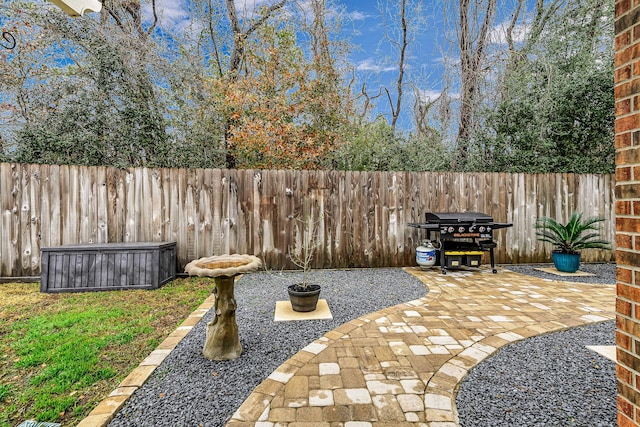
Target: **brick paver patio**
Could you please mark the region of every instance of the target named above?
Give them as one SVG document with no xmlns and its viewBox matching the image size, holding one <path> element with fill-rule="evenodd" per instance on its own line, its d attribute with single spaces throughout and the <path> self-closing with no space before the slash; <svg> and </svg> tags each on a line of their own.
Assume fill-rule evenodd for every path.
<svg viewBox="0 0 640 427">
<path fill-rule="evenodd" d="M 543 280 L 506 271 L 494 275 L 487 269 L 471 272 L 454 270 L 443 276 L 437 270 L 424 271 L 417 268 L 406 268 L 428 286 L 430 292 L 424 298 L 373 313 L 343 325 L 307 346 L 281 366 L 259 385 L 229 421 L 228 426 L 284 427 L 321 426 L 366 427 L 409 426 L 450 427 L 459 425 L 455 405 L 455 390 L 468 371 L 503 345 L 532 336 L 586 324 L 615 319 L 615 285 L 597 285 Z"/>
</svg>

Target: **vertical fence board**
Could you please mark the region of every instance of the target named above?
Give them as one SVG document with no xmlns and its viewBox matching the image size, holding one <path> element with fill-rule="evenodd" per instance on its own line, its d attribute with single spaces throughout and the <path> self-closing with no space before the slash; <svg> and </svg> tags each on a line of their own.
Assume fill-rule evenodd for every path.
<svg viewBox="0 0 640 427">
<path fill-rule="evenodd" d="M 28 246 L 31 239 L 31 223 L 29 220 L 29 188 L 30 170 L 28 165 L 16 165 L 13 176 L 15 183 L 13 187 L 15 194 L 12 211 L 15 223 L 12 233 L 14 237 L 13 240 L 15 248 L 15 256 L 16 262 L 21 271 L 20 275 L 24 276 L 29 274 L 29 262 L 25 255 L 31 255 L 31 248 Z"/>
<path fill-rule="evenodd" d="M 183 238 L 186 233 L 186 229 L 181 233 L 182 199 L 183 193 L 181 190 L 181 169 L 172 168 L 168 171 L 169 173 L 165 181 L 170 189 L 168 196 L 170 201 L 169 210 L 169 227 L 168 240 L 177 242 L 177 256 L 181 259 L 189 261 L 186 252 L 186 246 Z"/>
<path fill-rule="evenodd" d="M 197 205 L 197 171 L 192 169 L 188 169 L 181 171 L 185 181 L 185 187 L 180 188 L 186 188 L 184 202 L 184 204 L 181 209 L 183 213 L 182 217 L 183 221 L 180 229 L 185 231 L 185 240 L 187 259 L 196 259 L 197 257 L 196 237 Z"/>
<path fill-rule="evenodd" d="M 159 181 L 162 204 L 162 237 L 161 241 L 175 241 L 172 234 L 172 203 L 173 203 L 171 190 L 172 188 L 172 182 L 171 178 L 172 174 L 172 169 L 159 169 Z"/>
<path fill-rule="evenodd" d="M 223 207 L 226 206 L 226 217 L 228 222 L 228 226 L 225 230 L 228 234 L 226 239 L 228 242 L 229 253 L 245 253 L 238 249 L 238 243 L 239 217 L 238 182 L 238 171 L 232 170 L 227 170 L 227 180 L 223 188 Z"/>
<path fill-rule="evenodd" d="M 124 170 L 123 195 L 123 202 L 124 210 L 123 214 L 124 226 L 124 242 L 136 242 L 138 235 L 137 218 L 139 215 L 139 208 L 136 208 L 136 188 L 137 182 L 135 174 L 135 170 Z"/>
<path fill-rule="evenodd" d="M 21 267 L 18 236 L 20 225 L 18 213 L 19 209 L 18 200 L 20 188 L 18 180 L 19 176 L 17 164 L 11 164 L 4 167 L 0 176 L 3 188 L 1 199 L 2 213 L 2 230 L 4 234 L 0 240 L 0 245 L 2 245 L 3 266 L 2 270 L 4 275 L 11 276 L 15 270 L 18 276 L 23 275 Z"/>
<path fill-rule="evenodd" d="M 382 182 L 384 186 L 382 193 L 386 199 L 384 205 L 385 212 L 382 219 L 383 223 L 383 231 L 382 235 L 384 240 L 383 247 L 387 250 L 381 265 L 397 265 L 398 260 L 401 256 L 399 249 L 399 241 L 404 241 L 404 233 L 400 231 L 399 222 L 399 197 L 400 199 L 398 184 L 400 173 L 390 172 L 383 175 Z"/>
<path fill-rule="evenodd" d="M 95 215 L 95 210 L 91 207 L 93 196 L 93 185 L 95 177 L 95 173 L 89 173 L 88 167 L 79 166 L 75 166 L 77 173 L 79 196 L 78 216 L 79 222 L 79 240 L 83 243 L 94 243 L 92 236 L 92 227 L 96 222 L 96 218 L 91 216 Z"/>
<path fill-rule="evenodd" d="M 406 174 L 405 189 L 405 194 L 403 207 L 404 227 L 409 223 L 415 223 L 422 222 L 420 216 L 423 209 L 427 209 L 429 207 L 419 203 L 419 197 L 418 176 L 429 177 L 432 175 L 424 174 L 419 174 L 415 172 L 411 172 Z M 423 231 L 414 228 L 410 228 L 405 231 L 407 236 L 406 241 L 402 244 L 407 248 L 406 253 L 412 253 L 410 249 L 417 247 L 423 238 L 426 238 Z M 433 179 L 428 180 L 433 182 Z"/>
<path fill-rule="evenodd" d="M 371 173 L 369 189 L 374 190 L 370 192 L 370 210 L 373 220 L 374 243 L 371 249 L 371 253 L 377 255 L 376 257 L 371 257 L 372 266 L 378 266 L 374 263 L 379 262 L 388 266 L 388 251 L 387 242 L 382 240 L 386 237 L 386 225 L 382 218 L 388 214 L 385 194 L 387 190 L 386 185 L 386 178 L 387 172 Z"/>
<path fill-rule="evenodd" d="M 328 266 L 327 257 L 328 250 L 325 248 L 330 240 L 327 224 L 328 219 L 325 210 L 327 185 L 325 181 L 326 174 L 321 171 L 313 170 L 309 171 L 310 183 L 312 189 L 310 208 L 311 206 L 310 218 L 315 224 L 316 239 L 320 247 L 317 248 L 315 255 L 316 256 L 315 265 L 319 268 Z M 308 230 L 312 232 L 315 230 Z"/>
<path fill-rule="evenodd" d="M 29 213 L 31 225 L 30 247 L 31 249 L 29 267 L 30 271 L 29 275 L 35 275 L 40 274 L 40 254 L 42 227 L 41 215 L 39 215 L 40 209 L 40 202 L 42 197 L 41 193 L 43 185 L 46 183 L 42 174 L 41 165 L 31 165 L 31 186 L 29 198 Z"/>
<path fill-rule="evenodd" d="M 373 260 L 376 253 L 375 245 L 377 240 L 377 231 L 375 225 L 375 217 L 376 201 L 373 194 L 372 184 L 374 173 L 370 172 L 365 172 L 361 174 L 360 188 L 363 199 L 364 210 L 362 213 L 362 232 L 360 236 L 362 240 L 364 263 L 365 266 L 370 267 L 374 266 Z"/>
<path fill-rule="evenodd" d="M 198 217 L 197 240 L 200 242 L 196 253 L 201 253 L 207 256 L 214 255 L 214 248 L 213 221 L 212 213 L 213 197 L 213 170 L 200 169 L 200 189 L 198 194 L 199 198 L 198 207 Z"/>
<path fill-rule="evenodd" d="M 335 248 L 335 255 L 334 257 L 336 265 L 349 266 L 349 262 L 350 256 L 348 250 L 351 241 L 350 234 L 350 214 L 347 208 L 347 203 L 350 198 L 347 189 L 348 185 L 347 181 L 350 176 L 347 172 L 341 171 L 336 171 L 335 193 L 334 198 L 335 207 L 332 214 L 332 218 L 336 232 Z"/>
<path fill-rule="evenodd" d="M 203 187 L 204 183 L 204 169 L 191 169 L 189 170 L 192 183 L 193 205 L 191 214 L 193 229 L 192 235 L 193 243 L 193 257 L 198 258 L 197 254 L 205 253 L 202 246 L 204 236 L 200 233 L 203 231 L 203 225 L 201 221 L 203 217 L 201 208 Z"/>
<path fill-rule="evenodd" d="M 31 202 L 38 207 L 39 212 L 34 213 L 39 216 L 40 226 L 40 235 L 39 248 L 51 246 L 51 237 L 52 233 L 51 226 L 51 220 L 52 210 L 50 195 L 51 197 L 51 188 L 50 165 L 40 165 L 39 170 L 41 186 L 42 186 L 40 193 L 40 200 L 35 200 Z M 0 235 L 2 235 L 2 231 L 0 229 Z M 1 253 L 0 255 L 0 261 L 2 258 Z"/>
<path fill-rule="evenodd" d="M 64 201 L 61 205 L 61 230 L 62 240 L 61 244 L 65 245 L 78 243 L 78 235 L 75 229 L 77 222 L 77 182 L 75 178 L 76 173 L 74 169 L 67 165 L 60 165 L 60 195 Z"/>
<path fill-rule="evenodd" d="M 106 224 L 107 242 L 119 242 L 122 238 L 122 229 L 118 221 L 119 215 L 118 207 L 119 199 L 119 171 L 113 167 L 108 167 L 106 173 L 106 188 L 108 200 L 108 204 L 102 208 L 106 210 Z"/>
<path fill-rule="evenodd" d="M 108 215 L 109 197 L 107 179 L 107 167 L 98 167 L 96 170 L 97 177 L 96 182 L 96 199 L 95 203 L 96 215 L 96 242 L 101 243 L 108 242 Z"/>
<path fill-rule="evenodd" d="M 222 240 L 224 235 L 228 235 L 224 231 L 224 223 L 226 218 L 223 218 L 222 203 L 222 193 L 224 190 L 224 183 L 227 177 L 223 178 L 222 170 L 218 169 L 211 171 L 209 178 L 208 177 L 210 188 L 210 204 L 208 208 L 211 222 L 211 255 L 219 255 L 227 253 Z"/>
<path fill-rule="evenodd" d="M 137 241 L 149 242 L 153 241 L 153 221 L 154 217 L 153 213 L 154 207 L 151 186 L 152 175 L 152 170 L 147 168 L 137 169 L 140 172 L 138 176 L 140 182 L 138 199 L 137 204 L 139 205 L 140 217 L 140 223 L 139 228 L 140 234 Z"/>
<path fill-rule="evenodd" d="M 235 183 L 236 187 L 234 202 L 236 206 L 235 211 L 236 224 L 235 245 L 235 252 L 242 254 L 250 253 L 248 248 L 252 246 L 251 211 L 252 203 L 251 198 L 251 187 L 253 179 L 252 171 L 240 170 L 234 172 L 236 175 Z M 251 178 L 247 180 L 248 176 Z"/>
<path fill-rule="evenodd" d="M 57 165 L 51 165 L 49 169 L 49 189 L 50 211 L 49 240 L 47 244 L 42 246 L 58 246 L 62 244 L 61 219 L 62 214 L 61 209 L 62 196 L 60 190 L 60 167 Z"/>
<path fill-rule="evenodd" d="M 265 171 L 261 175 L 259 201 L 259 227 L 261 239 L 260 244 L 260 252 L 263 256 L 263 260 L 269 265 L 276 264 L 278 255 L 275 250 L 275 242 L 278 232 L 277 227 L 275 193 L 277 190 L 275 179 L 277 179 L 276 171 Z"/>
<path fill-rule="evenodd" d="M 162 184 L 163 186 L 162 171 L 159 169 L 150 170 L 150 179 L 149 183 L 151 195 L 149 194 L 147 199 L 151 205 L 150 241 L 160 242 L 166 240 L 164 237 L 164 228 L 166 211 L 163 197 Z"/>
<path fill-rule="evenodd" d="M 18 237 L 18 253 L 21 261 L 21 265 L 24 275 L 31 275 L 30 263 L 31 251 L 31 233 L 32 225 L 30 219 L 30 210 L 31 172 L 30 165 L 21 164 L 19 170 L 19 180 L 20 184 L 19 198 L 17 198 L 18 206 L 18 216 L 20 225 Z"/>
<path fill-rule="evenodd" d="M 325 221 L 329 233 L 328 248 L 328 255 L 326 261 L 328 266 L 338 265 L 339 243 L 341 239 L 342 227 L 342 216 L 339 210 L 339 202 L 341 197 L 338 188 L 341 177 L 339 171 L 329 171 L 326 176 L 327 196 L 327 200 L 325 208 Z"/>
<path fill-rule="evenodd" d="M 249 213 L 250 222 L 251 224 L 251 243 L 247 249 L 252 253 L 257 253 L 262 254 L 261 250 L 263 235 L 261 228 L 260 212 L 261 202 L 262 178 L 264 172 L 259 170 L 251 170 L 252 178 L 248 187 L 246 187 L 248 191 L 248 196 L 251 202 Z"/>
</svg>

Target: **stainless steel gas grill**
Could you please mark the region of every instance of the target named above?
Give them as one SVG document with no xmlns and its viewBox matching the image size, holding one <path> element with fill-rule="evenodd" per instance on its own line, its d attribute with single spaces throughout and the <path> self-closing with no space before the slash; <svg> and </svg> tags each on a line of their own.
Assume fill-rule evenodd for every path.
<svg viewBox="0 0 640 427">
<path fill-rule="evenodd" d="M 441 213 L 426 213 L 426 223 L 410 223 L 409 226 L 426 230 L 428 234 L 428 238 L 438 250 L 436 255 L 442 270 L 442 274 L 446 274 L 446 268 L 469 267 L 480 267 L 482 255 L 488 251 L 490 255 L 490 260 L 493 273 L 497 273 L 495 266 L 494 249 L 497 245 L 493 238 L 493 230 L 514 226 L 510 223 L 495 223 L 492 217 L 486 214 L 477 212 L 445 212 Z"/>
</svg>

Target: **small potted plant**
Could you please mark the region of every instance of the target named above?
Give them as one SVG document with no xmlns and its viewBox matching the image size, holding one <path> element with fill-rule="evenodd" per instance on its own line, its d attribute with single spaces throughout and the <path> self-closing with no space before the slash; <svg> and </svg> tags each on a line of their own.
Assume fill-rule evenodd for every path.
<svg viewBox="0 0 640 427">
<path fill-rule="evenodd" d="M 316 309 L 321 289 L 320 285 L 316 284 L 310 284 L 308 281 L 308 273 L 311 269 L 312 261 L 319 243 L 317 228 L 319 222 L 323 219 L 321 216 L 315 220 L 312 210 L 305 209 L 308 213 L 307 215 L 295 218 L 301 225 L 297 240 L 295 244 L 289 247 L 289 256 L 294 265 L 302 269 L 303 275 L 302 283 L 293 284 L 288 286 L 288 292 L 293 310 L 299 312 L 310 312 Z"/>
<path fill-rule="evenodd" d="M 552 244 L 555 248 L 552 253 L 552 258 L 554 265 L 558 271 L 572 273 L 578 270 L 580 263 L 580 250 L 587 249 L 610 249 L 609 242 L 600 238 L 600 231 L 597 224 L 605 220 L 601 217 L 592 217 L 584 219 L 581 213 L 574 212 L 566 225 L 560 223 L 554 219 L 549 217 L 543 217 L 537 220 L 535 225 L 537 240 Z"/>
</svg>

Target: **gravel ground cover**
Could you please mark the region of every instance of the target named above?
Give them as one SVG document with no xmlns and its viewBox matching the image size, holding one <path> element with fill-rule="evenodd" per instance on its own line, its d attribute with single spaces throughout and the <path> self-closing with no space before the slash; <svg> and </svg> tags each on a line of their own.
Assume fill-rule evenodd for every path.
<svg viewBox="0 0 640 427">
<path fill-rule="evenodd" d="M 586 348 L 587 345 L 614 345 L 615 325 L 612 321 L 535 337 L 503 347 L 494 357 L 476 366 L 462 383 L 456 401 L 461 427 L 481 426 L 485 427 L 516 426 L 582 426 L 587 427 L 616 426 L 616 398 L 615 363 Z"/>
<path fill-rule="evenodd" d="M 461 384 L 456 401 L 462 427 L 483 426 L 499 427 L 504 426 L 582 426 L 587 427 L 616 426 L 616 378 L 614 362 L 586 348 L 587 345 L 615 345 L 615 322 L 610 321 L 532 338 L 503 347 L 494 356 L 475 367 Z M 579 270 L 596 274 L 590 277 L 562 277 L 538 271 L 537 267 L 550 267 L 550 265 L 507 265 L 503 267 L 513 271 L 546 279 L 611 284 L 615 283 L 615 264 L 583 264 Z"/>
<path fill-rule="evenodd" d="M 321 298 L 326 299 L 334 319 L 296 322 L 273 322 L 275 301 L 288 299 L 286 286 L 301 281 L 302 274 L 295 272 L 247 274 L 235 283 L 235 292 L 238 308 L 236 313 L 243 353 L 239 359 L 225 362 L 212 362 L 201 356 L 206 324 L 212 319 L 210 313 L 188 334 L 155 372 L 144 386 L 135 393 L 109 426 L 204 426 L 223 426 L 256 386 L 280 365 L 309 343 L 348 321 L 378 310 L 426 296 L 427 289 L 421 281 L 400 269 L 355 269 L 351 270 L 319 270 L 310 273 L 309 282 L 322 284 Z"/>
<path fill-rule="evenodd" d="M 536 277 L 543 279 L 580 282 L 584 283 L 601 284 L 615 284 L 616 278 L 616 267 L 615 263 L 581 263 L 579 271 L 594 274 L 594 276 L 561 276 L 544 272 L 537 270 L 539 268 L 546 268 L 553 267 L 553 264 L 532 264 L 502 265 L 501 267 L 515 272 Z"/>
</svg>

